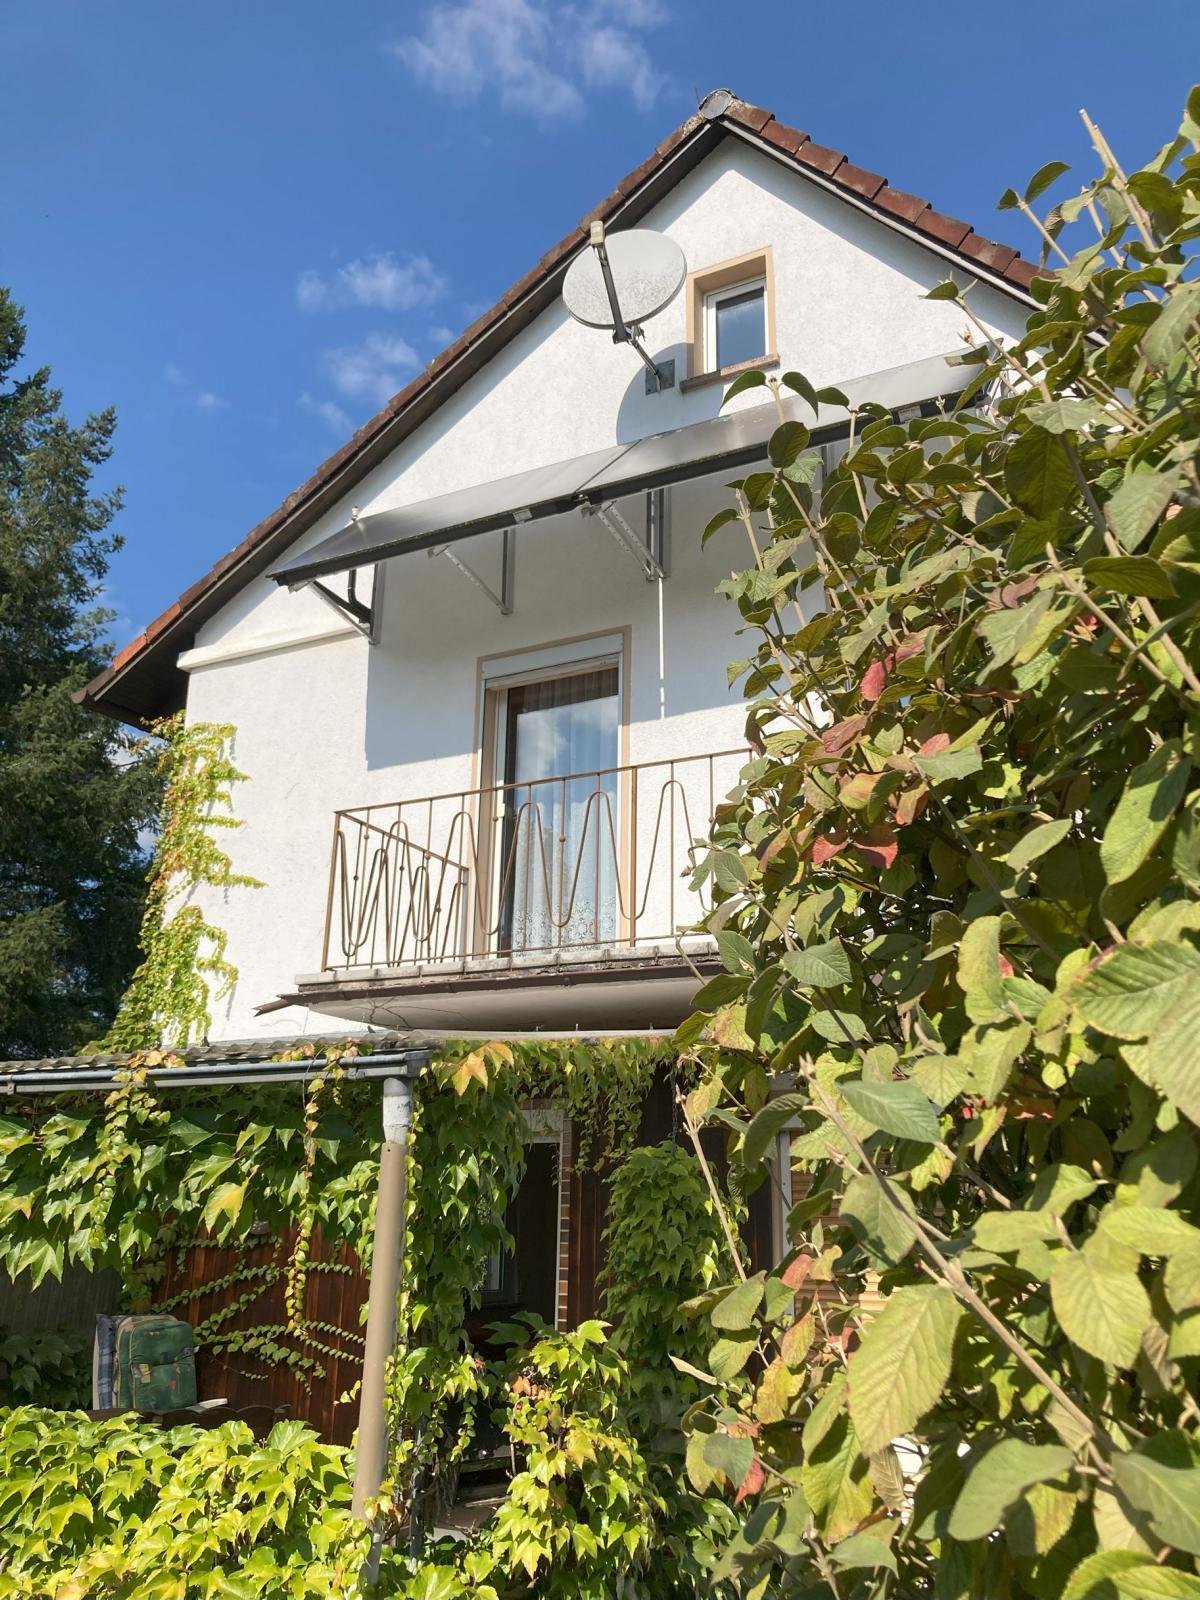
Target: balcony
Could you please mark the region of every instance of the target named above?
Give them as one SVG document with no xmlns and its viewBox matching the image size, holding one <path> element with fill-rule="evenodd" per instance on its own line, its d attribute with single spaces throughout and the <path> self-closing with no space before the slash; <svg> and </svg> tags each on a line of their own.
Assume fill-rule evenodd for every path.
<svg viewBox="0 0 1200 1600">
<path fill-rule="evenodd" d="M 706 838 L 715 806 L 735 783 L 746 752 L 734 750 L 664 759 L 346 810 L 335 814 L 321 972 L 301 980 L 296 1002 L 347 1017 L 412 1026 L 546 1027 L 671 1025 L 684 1014 L 699 971 L 714 966 L 712 940 L 684 932 L 708 910 L 706 897 L 688 887 L 692 868 Z"/>
</svg>

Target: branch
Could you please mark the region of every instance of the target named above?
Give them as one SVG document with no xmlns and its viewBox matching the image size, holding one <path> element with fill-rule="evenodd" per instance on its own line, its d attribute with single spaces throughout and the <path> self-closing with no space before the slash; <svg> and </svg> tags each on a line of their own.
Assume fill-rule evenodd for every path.
<svg viewBox="0 0 1200 1600">
<path fill-rule="evenodd" d="M 919 1248 L 962 1304 L 975 1315 L 1078 1424 L 1089 1440 L 1088 1447 L 1099 1472 L 1108 1480 L 1111 1476 L 1103 1450 L 1108 1441 L 1092 1420 L 1012 1333 L 970 1284 L 961 1269 L 942 1254 L 922 1220 L 900 1204 L 888 1179 L 881 1173 L 859 1138 L 852 1131 L 816 1078 L 811 1060 L 800 1061 L 799 1068 L 820 1108 L 849 1143 L 877 1184 L 887 1203 L 915 1235 Z"/>
<path fill-rule="evenodd" d="M 717 1211 L 735 1269 L 743 1282 L 747 1279 L 747 1273 L 721 1196 L 712 1174 L 710 1166 L 702 1147 L 697 1126 L 690 1114 L 685 1097 L 677 1090 L 676 1095 L 685 1124 L 712 1200 Z"/>
</svg>

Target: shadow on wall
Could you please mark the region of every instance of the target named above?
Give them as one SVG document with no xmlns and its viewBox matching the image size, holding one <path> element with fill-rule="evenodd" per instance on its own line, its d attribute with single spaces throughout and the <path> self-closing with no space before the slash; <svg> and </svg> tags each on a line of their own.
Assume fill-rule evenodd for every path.
<svg viewBox="0 0 1200 1600">
<path fill-rule="evenodd" d="M 478 735 L 479 657 L 531 650 L 578 637 L 632 628 L 632 721 L 639 722 L 657 713 L 658 586 L 646 582 L 600 521 L 574 512 L 517 531 L 516 606 L 507 617 L 445 558 L 416 553 L 395 559 L 388 572 L 382 637 L 368 657 L 365 751 L 369 771 L 430 764 L 417 793 L 432 794 L 465 786 Z M 715 663 L 709 657 L 726 605 L 714 596 L 715 583 L 728 571 L 728 555 L 700 552 L 698 531 L 707 519 L 694 497 L 719 505 L 722 490 L 706 482 L 704 489 L 682 486 L 674 493 L 671 573 L 664 590 L 670 716 L 712 711 L 730 704 L 723 663 L 736 653 L 732 630 Z M 499 588 L 499 533 L 463 541 L 460 554 L 489 584 Z M 620 508 L 635 531 L 641 531 L 647 511 L 644 495 L 623 499 Z"/>
<path fill-rule="evenodd" d="M 635 363 L 636 368 L 619 404 L 615 430 L 618 443 L 626 443 L 701 421 L 717 414 L 723 392 L 720 385 L 683 395 L 679 385 L 688 373 L 688 344 L 680 342 L 666 345 L 648 352 L 656 363 L 673 360 L 675 364 L 675 386 L 662 392 L 646 393 L 646 380 L 649 374 L 631 347 L 616 347 L 605 358 Z M 600 333 L 599 338 L 607 342 L 608 335 Z"/>
<path fill-rule="evenodd" d="M 0 1274 L 0 1325 L 19 1332 L 68 1328 L 84 1336 L 90 1347 L 97 1313 L 113 1313 L 119 1309 L 123 1292 L 119 1273 L 108 1269 L 93 1273 L 78 1264 L 67 1264 L 61 1282 L 49 1277 L 35 1289 L 30 1290 L 28 1276 L 24 1274 L 18 1283 Z"/>
</svg>

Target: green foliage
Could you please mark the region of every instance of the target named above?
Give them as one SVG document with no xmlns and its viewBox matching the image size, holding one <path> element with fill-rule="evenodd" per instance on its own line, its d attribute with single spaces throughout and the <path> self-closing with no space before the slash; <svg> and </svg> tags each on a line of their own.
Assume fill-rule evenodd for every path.
<svg viewBox="0 0 1200 1600">
<path fill-rule="evenodd" d="M 378 1147 L 378 1092 L 367 1085 L 340 1084 L 313 1146 L 310 1166 L 304 1156 L 306 1105 L 273 1087 L 249 1086 L 235 1098 L 215 1090 L 172 1091 L 160 1100 L 148 1085 L 146 1067 L 162 1055 L 152 1051 L 134 1059 L 106 1100 L 37 1097 L 0 1122 L 0 1264 L 13 1279 L 27 1272 L 34 1287 L 48 1275 L 60 1278 L 66 1263 L 121 1270 L 137 1310 L 161 1278 L 166 1251 L 209 1232 L 219 1242 L 234 1244 L 294 1227 L 307 1210 L 328 1241 L 345 1239 L 368 1258 Z M 360 1048 L 350 1043 L 334 1056 L 351 1060 Z M 314 1059 L 314 1077 L 329 1064 Z"/>
<path fill-rule="evenodd" d="M 978 338 L 953 412 L 899 421 L 871 405 L 852 417 L 850 447 L 815 491 L 798 423 L 783 422 L 771 446 L 773 470 L 744 480 L 705 536 L 749 538 L 754 564 L 723 584 L 756 644 L 744 670 L 753 758 L 718 817 L 700 877 L 712 879 L 724 974 L 707 985 L 678 1037 L 712 1072 L 688 1102 L 689 1126 L 715 1121 L 746 1186 L 764 1180 L 774 1139 L 787 1120 L 798 1191 L 786 1261 L 772 1274 L 736 1274 L 696 1303 L 708 1397 L 689 1417 L 688 1472 L 698 1491 L 732 1491 L 744 1520 L 716 1570 L 748 1595 L 1097 1597 L 1197 1593 L 1200 1486 L 1200 1052 L 1200 292 L 1193 244 L 1200 231 L 1200 91 L 1181 134 L 1142 171 L 1125 176 L 1098 135 L 1102 177 L 1052 212 L 1044 230 L 1058 266 L 1032 285 L 1037 308 L 1015 347 L 994 344 L 959 287 L 944 284 Z M 780 403 L 789 388 L 815 409 L 839 402 L 788 373 L 765 384 Z M 1096 217 L 1104 236 L 1068 255 L 1069 227 Z M 1060 174 L 1043 168 L 1020 207 Z"/>
<path fill-rule="evenodd" d="M 20 375 L 26 336 L 22 313 L 7 290 L 0 289 L 0 687 L 0 1059 L 74 1053 L 110 1020 L 136 961 L 137 927 L 144 896 L 144 858 L 138 835 L 153 819 L 158 789 L 141 747 L 110 721 L 76 705 L 71 696 L 105 665 L 109 614 L 96 606 L 111 556 L 121 541 L 108 531 L 120 504 L 120 493 L 93 494 L 91 475 L 109 459 L 116 415 L 108 410 L 71 426 L 46 368 Z"/>
<path fill-rule="evenodd" d="M 719 1218 L 695 1157 L 673 1143 L 633 1150 L 613 1174 L 605 1236 L 608 1276 L 604 1296 L 605 1316 L 616 1325 L 611 1342 L 629 1364 L 631 1389 L 634 1396 L 633 1420 L 641 1437 L 652 1442 L 666 1429 L 677 1429 L 680 1412 L 698 1396 L 699 1385 L 670 1362 L 673 1354 L 695 1363 L 704 1357 L 704 1345 L 682 1304 L 710 1287 L 730 1267 Z"/>
<path fill-rule="evenodd" d="M 0 1407 L 31 1405 L 67 1409 L 90 1404 L 90 1353 L 81 1334 L 71 1328 L 19 1331 L 0 1327 Z"/>
<path fill-rule="evenodd" d="M 532 1389 L 518 1388 L 516 1370 L 481 1362 L 463 1323 L 478 1305 L 488 1256 L 509 1243 L 504 1218 L 525 1166 L 522 1100 L 535 1096 L 589 1119 L 580 1132 L 593 1161 L 608 1167 L 625 1153 L 634 1118 L 603 1105 L 599 1087 L 611 1081 L 625 1105 L 640 1105 L 663 1045 L 607 1045 L 451 1048 L 418 1080 L 408 1173 L 406 1259 L 391 1380 L 391 1465 L 378 1513 L 390 1531 L 418 1520 L 427 1528 L 449 1496 L 481 1407 L 499 1410 L 525 1460 L 499 1525 L 455 1554 L 438 1549 L 415 1565 L 397 1558 L 387 1579 L 397 1593 L 487 1594 L 492 1581 L 508 1593 L 528 1588 L 530 1558 L 545 1593 L 603 1592 L 601 1573 L 620 1567 L 632 1595 L 685 1596 L 708 1590 L 704 1574 L 716 1528 L 727 1532 L 727 1516 L 679 1481 L 678 1464 L 650 1451 L 651 1409 L 670 1391 L 676 1411 L 690 1385 L 665 1367 L 665 1349 L 680 1295 L 701 1288 L 717 1271 L 714 1212 L 693 1160 L 674 1149 L 644 1152 L 629 1178 L 616 1178 L 632 1227 L 615 1252 L 624 1287 L 613 1287 L 627 1314 L 623 1348 L 605 1346 L 596 1324 L 572 1336 L 546 1336 L 518 1358 Z M 313 1075 L 303 1101 L 274 1087 L 248 1088 L 235 1099 L 214 1090 L 155 1095 L 146 1068 L 172 1059 L 155 1050 L 133 1056 L 104 1105 L 37 1097 L 0 1126 L 0 1261 L 13 1276 L 60 1274 L 65 1262 L 120 1266 L 135 1304 L 148 1303 L 170 1251 L 224 1243 L 239 1253 L 233 1270 L 164 1304 L 180 1312 L 199 1292 L 237 1289 L 223 1308 L 193 1323 L 198 1345 L 245 1369 L 287 1366 L 304 1382 L 320 1379 L 325 1356 L 354 1359 L 362 1342 L 354 1333 L 312 1322 L 305 1310 L 314 1238 L 349 1242 L 368 1263 L 379 1144 L 377 1087 L 348 1080 L 343 1069 L 367 1040 L 312 1058 Z M 236 1329 L 230 1324 L 282 1279 L 286 1321 Z M 636 1291 L 659 1273 L 670 1281 L 653 1303 L 665 1314 L 662 1329 Z M 290 1227 L 297 1243 L 285 1262 L 279 1244 L 264 1261 L 250 1253 Z M 643 1202 L 660 1169 L 672 1178 L 651 1215 Z M 678 1241 L 661 1227 L 668 1200 L 679 1228 Z M 255 1559 L 266 1569 L 279 1558 L 275 1542 Z M 571 1510 L 571 1538 L 560 1538 L 566 1508 Z"/>
<path fill-rule="evenodd" d="M 257 880 L 234 871 L 230 858 L 217 842 L 216 831 L 241 826 L 232 814 L 232 785 L 245 779 L 228 758 L 227 747 L 236 732 L 230 724 L 188 723 L 179 715 L 160 722 L 155 729 L 161 740 L 157 764 L 164 791 L 162 817 L 148 875 L 149 886 L 139 939 L 143 955 L 109 1031 L 94 1047 L 97 1051 L 128 1052 L 153 1049 L 161 1045 L 180 1048 L 208 1033 L 210 1002 L 229 993 L 238 975 L 226 957 L 227 935 L 207 920 L 195 896 L 207 889 L 261 886 Z"/>
<path fill-rule="evenodd" d="M 486 1536 L 491 1558 L 507 1580 L 523 1572 L 540 1596 L 603 1600 L 622 1584 L 635 1594 L 630 1577 L 647 1566 L 653 1546 L 655 1520 L 667 1509 L 654 1490 L 647 1463 L 626 1419 L 624 1404 L 628 1373 L 625 1363 L 607 1341 L 601 1324 L 587 1321 L 571 1333 L 555 1334 L 546 1330 L 512 1356 L 505 1381 L 510 1400 L 505 1429 L 525 1458 Z"/>
<path fill-rule="evenodd" d="M 272 1600 L 357 1596 L 358 1570 L 365 1553 L 365 1531 L 349 1516 L 348 1452 L 323 1445 L 299 1422 L 279 1422 L 261 1444 L 244 1424 L 231 1421 L 210 1432 L 187 1426 L 164 1431 L 125 1417 L 92 1423 L 81 1413 L 58 1413 L 23 1407 L 0 1414 L 0 1600 L 52 1595 L 57 1600 L 203 1600 L 227 1593 Z"/>
<path fill-rule="evenodd" d="M 420 1516 L 452 1496 L 458 1465 L 474 1434 L 476 1407 L 489 1401 L 489 1380 L 463 1323 L 468 1311 L 479 1308 L 489 1255 L 513 1244 L 505 1226 L 505 1212 L 524 1172 L 524 1121 L 504 1069 L 512 1067 L 513 1055 L 507 1044 L 492 1044 L 436 1065 L 417 1103 L 410 1145 L 404 1265 L 398 1311 L 397 1355 L 393 1358 L 389 1391 L 391 1446 L 386 1496 L 407 1520 L 420 1493 L 426 1500 L 415 1509 Z"/>
<path fill-rule="evenodd" d="M 581 1172 L 605 1167 L 627 1155 L 636 1144 L 644 1103 L 656 1069 L 676 1070 L 677 1052 L 669 1039 L 610 1039 L 595 1043 L 580 1041 L 542 1042 L 534 1038 L 522 1041 L 515 1049 L 512 1066 L 515 1076 L 514 1089 L 523 1100 L 547 1100 L 564 1111 L 575 1125 L 578 1144 L 574 1165 Z"/>
<path fill-rule="evenodd" d="M 634 1600 L 660 1600 L 711 1592 L 706 1583 L 693 1584 L 660 1558 L 679 1536 L 679 1514 L 628 1421 L 629 1368 L 597 1322 L 586 1322 L 573 1332 L 558 1334 L 527 1317 L 502 1329 L 515 1345 L 496 1382 L 497 1417 L 513 1444 L 519 1465 L 501 1505 L 487 1522 L 461 1544 L 438 1546 L 418 1561 L 396 1559 L 387 1576 L 388 1590 L 411 1598 L 477 1596 L 482 1600 L 529 1594 L 553 1600 L 606 1600 L 616 1593 Z"/>
</svg>

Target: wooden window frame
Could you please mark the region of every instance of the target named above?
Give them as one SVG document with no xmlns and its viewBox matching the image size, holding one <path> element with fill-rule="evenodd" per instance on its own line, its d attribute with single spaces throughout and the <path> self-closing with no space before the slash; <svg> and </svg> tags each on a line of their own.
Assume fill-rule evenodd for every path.
<svg viewBox="0 0 1200 1600">
<path fill-rule="evenodd" d="M 689 273 L 685 285 L 686 340 L 688 348 L 689 375 L 680 384 L 684 390 L 735 376 L 744 370 L 778 365 L 772 246 L 767 245 L 738 257 Z M 715 293 L 761 282 L 764 287 L 764 324 L 766 349 L 759 358 L 719 368 L 708 364 L 715 359 L 715 351 L 708 350 L 708 300 Z"/>
<path fill-rule="evenodd" d="M 499 714 L 502 698 L 508 688 L 548 678 L 558 678 L 595 670 L 602 665 L 616 665 L 618 676 L 618 766 L 623 769 L 629 766 L 629 748 L 632 658 L 632 626 L 624 625 L 477 657 L 477 727 L 473 771 L 481 801 L 477 822 L 476 891 L 468 946 L 473 959 L 493 957 L 487 932 L 494 904 L 496 865 L 491 856 L 495 817 L 492 807 L 503 740 Z M 632 848 L 628 773 L 622 772 L 618 797 L 622 875 L 628 875 L 628 853 Z M 628 939 L 627 919 L 621 915 L 616 940 L 623 943 Z"/>
<path fill-rule="evenodd" d="M 558 1167 L 557 1194 L 557 1226 L 555 1232 L 555 1292 L 554 1325 L 557 1332 L 568 1328 L 570 1280 L 570 1247 L 572 1220 L 571 1183 L 573 1168 L 573 1125 L 560 1108 L 524 1104 L 520 1109 L 524 1123 L 523 1144 L 548 1144 L 555 1147 Z"/>
</svg>

